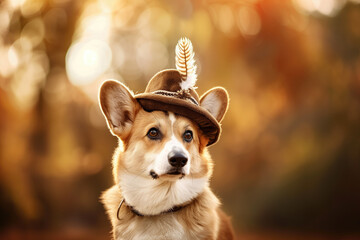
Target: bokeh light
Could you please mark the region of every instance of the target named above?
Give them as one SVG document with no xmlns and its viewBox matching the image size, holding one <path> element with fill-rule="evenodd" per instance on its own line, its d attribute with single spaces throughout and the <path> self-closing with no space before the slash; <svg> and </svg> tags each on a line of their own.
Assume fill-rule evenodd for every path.
<svg viewBox="0 0 360 240">
<path fill-rule="evenodd" d="M 69 49 L 66 58 L 66 66 L 68 77 L 72 84 L 77 85 L 85 85 L 90 83 L 95 80 L 103 74 L 110 66 L 112 59 L 112 53 L 110 48 L 106 42 L 98 40 L 90 40 L 88 41 L 82 41 L 74 43 Z"/>
<path fill-rule="evenodd" d="M 309 13 L 319 13 L 323 15 L 329 16 L 333 16 L 345 5 L 346 1 L 344 0 L 294 0 L 295 3 L 302 9 Z"/>
<path fill-rule="evenodd" d="M 244 36 L 249 36 L 258 34 L 261 28 L 261 20 L 259 16 L 255 10 L 250 7 L 242 7 L 239 9 L 237 23 L 239 28 L 241 32 Z"/>
</svg>

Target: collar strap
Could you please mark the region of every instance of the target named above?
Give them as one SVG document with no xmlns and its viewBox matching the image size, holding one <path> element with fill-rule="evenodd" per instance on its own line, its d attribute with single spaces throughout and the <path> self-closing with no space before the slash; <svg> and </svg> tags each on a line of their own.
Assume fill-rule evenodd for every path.
<svg viewBox="0 0 360 240">
<path fill-rule="evenodd" d="M 142 217 L 146 217 L 153 216 L 162 215 L 164 214 L 176 212 L 182 209 L 188 205 L 181 205 L 175 206 L 158 214 L 154 215 L 146 215 L 141 213 L 132 206 L 128 205 L 128 207 L 132 213 L 133 213 L 138 216 Z M 122 206 L 125 201 L 125 199 L 123 198 L 118 207 L 117 212 L 117 219 L 120 220 L 121 220 L 119 216 L 120 210 Z"/>
</svg>

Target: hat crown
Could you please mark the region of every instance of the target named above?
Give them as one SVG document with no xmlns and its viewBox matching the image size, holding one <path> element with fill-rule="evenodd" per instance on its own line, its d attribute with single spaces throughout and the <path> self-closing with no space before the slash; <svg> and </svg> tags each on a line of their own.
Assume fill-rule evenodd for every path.
<svg viewBox="0 0 360 240">
<path fill-rule="evenodd" d="M 191 97 L 195 99 L 198 104 L 199 102 L 199 97 L 197 93 L 194 89 L 195 88 L 190 88 L 184 91 L 181 87 L 181 83 L 183 82 L 181 74 L 178 70 L 172 69 L 167 69 L 169 70 L 164 70 L 157 73 L 149 82 L 145 90 L 146 93 L 155 93 L 158 91 L 165 91 L 175 93 L 181 97 L 181 95 L 185 93 L 190 95 Z"/>
</svg>

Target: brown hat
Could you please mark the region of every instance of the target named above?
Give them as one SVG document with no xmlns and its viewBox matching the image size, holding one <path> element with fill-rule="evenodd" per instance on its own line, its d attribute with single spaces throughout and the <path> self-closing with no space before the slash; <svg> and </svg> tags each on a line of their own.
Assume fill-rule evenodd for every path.
<svg viewBox="0 0 360 240">
<path fill-rule="evenodd" d="M 228 107 L 228 95 L 225 89 L 220 87 L 216 87 L 209 90 L 199 98 L 195 85 L 197 76 L 193 52 L 191 42 L 187 39 L 181 39 L 177 45 L 176 50 L 176 64 L 177 70 L 172 69 L 162 71 L 156 74 L 149 82 L 144 93 L 135 95 L 124 85 L 118 81 L 110 80 L 103 83 L 100 89 L 99 96 L 100 105 L 111 132 L 115 135 L 121 138 L 126 137 L 130 130 L 131 123 L 135 116 L 133 103 L 137 102 L 147 111 L 161 110 L 173 112 L 186 117 L 194 121 L 209 139 L 207 146 L 214 144 L 218 140 L 221 130 L 220 123 Z"/>
<path fill-rule="evenodd" d="M 197 123 L 199 127 L 209 139 L 208 146 L 213 144 L 218 140 L 221 130 L 220 123 L 228 107 L 228 95 L 225 89 L 220 87 L 213 88 L 207 92 L 200 98 L 195 90 L 196 77 L 196 69 L 192 47 L 190 40 L 184 38 L 179 41 L 176 48 L 176 62 L 177 70 L 173 69 L 165 70 L 157 73 L 149 82 L 144 93 L 135 95 L 135 98 L 146 111 L 162 110 L 163 111 L 170 111 L 186 117 Z"/>
</svg>

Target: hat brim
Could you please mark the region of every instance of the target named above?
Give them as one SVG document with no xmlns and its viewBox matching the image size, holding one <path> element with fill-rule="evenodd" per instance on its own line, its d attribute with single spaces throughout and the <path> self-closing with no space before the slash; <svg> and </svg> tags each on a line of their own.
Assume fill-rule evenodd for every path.
<svg viewBox="0 0 360 240">
<path fill-rule="evenodd" d="M 221 131 L 220 125 L 212 115 L 205 109 L 199 106 L 189 102 L 183 99 L 151 93 L 143 93 L 135 96 L 135 97 L 143 108 L 147 111 L 153 111 L 157 110 L 164 111 L 170 111 L 186 117 L 194 121 L 209 139 L 207 146 L 209 146 L 217 142 Z"/>
</svg>

